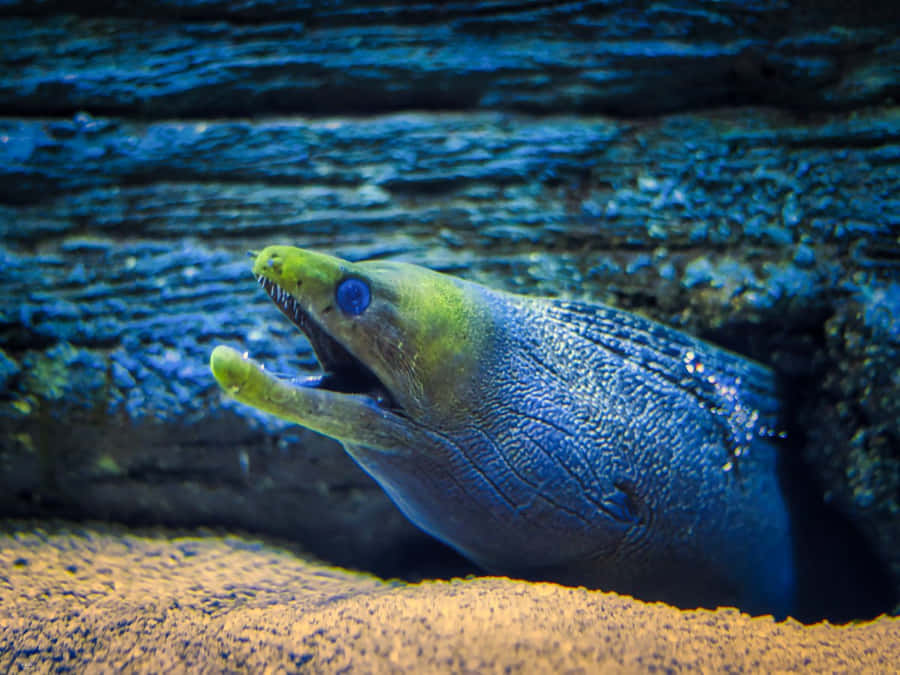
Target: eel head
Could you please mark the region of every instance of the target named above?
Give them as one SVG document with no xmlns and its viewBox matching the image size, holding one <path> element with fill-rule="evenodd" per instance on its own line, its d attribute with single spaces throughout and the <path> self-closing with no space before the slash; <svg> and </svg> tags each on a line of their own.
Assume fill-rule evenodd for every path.
<svg viewBox="0 0 900 675">
<path fill-rule="evenodd" d="M 489 338 L 490 320 L 477 299 L 478 287 L 414 265 L 384 261 L 351 262 L 327 255 L 287 246 L 268 246 L 256 256 L 252 273 L 281 311 L 306 335 L 322 368 L 321 375 L 294 382 L 274 377 L 261 366 L 229 347 L 217 346 L 211 357 L 211 370 L 222 388 L 238 400 L 347 443 L 396 453 L 417 445 L 428 428 L 450 428 L 464 420 L 478 368 L 479 347 Z"/>
</svg>

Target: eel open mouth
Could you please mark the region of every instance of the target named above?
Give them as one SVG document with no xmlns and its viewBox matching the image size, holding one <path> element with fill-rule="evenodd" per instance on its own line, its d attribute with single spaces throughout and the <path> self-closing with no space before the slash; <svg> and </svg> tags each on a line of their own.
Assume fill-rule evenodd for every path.
<svg viewBox="0 0 900 675">
<path fill-rule="evenodd" d="M 373 400 L 379 407 L 396 412 L 400 410 L 389 390 L 368 367 L 353 355 L 310 316 L 300 305 L 293 296 L 277 284 L 261 275 L 256 279 L 283 314 L 306 335 L 322 368 L 322 374 L 304 379 L 298 382 L 300 386 L 331 391 L 338 393 L 364 395 Z"/>
</svg>

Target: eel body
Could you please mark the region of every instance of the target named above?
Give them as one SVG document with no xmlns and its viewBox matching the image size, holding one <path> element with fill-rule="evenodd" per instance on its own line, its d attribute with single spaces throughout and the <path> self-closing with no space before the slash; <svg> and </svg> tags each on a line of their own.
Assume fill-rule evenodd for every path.
<svg viewBox="0 0 900 675">
<path fill-rule="evenodd" d="M 412 522 L 492 572 L 618 591 L 685 607 L 733 605 L 750 612 L 783 615 L 791 610 L 794 580 L 789 519 L 776 476 L 776 450 L 771 439 L 779 408 L 772 374 L 763 366 L 642 317 L 606 306 L 508 294 L 410 264 L 384 261 L 352 262 L 288 246 L 270 246 L 257 255 L 252 272 L 277 305 L 307 336 L 321 364 L 323 374 L 298 381 L 281 380 L 235 349 L 219 345 L 212 353 L 210 368 L 224 390 L 240 401 L 339 440 Z"/>
</svg>

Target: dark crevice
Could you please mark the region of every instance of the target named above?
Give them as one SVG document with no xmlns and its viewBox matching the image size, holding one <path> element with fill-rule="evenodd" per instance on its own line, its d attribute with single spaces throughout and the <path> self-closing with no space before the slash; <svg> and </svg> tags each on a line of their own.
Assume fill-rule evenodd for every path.
<svg viewBox="0 0 900 675">
<path fill-rule="evenodd" d="M 314 120 L 336 116 L 356 118 L 403 113 L 457 113 L 461 112 L 504 113 L 527 115 L 537 118 L 576 114 L 605 116 L 618 120 L 638 121 L 662 115 L 695 113 L 758 106 L 766 106 L 799 116 L 842 113 L 866 108 L 883 103 L 887 95 L 883 92 L 856 100 L 827 102 L 820 99 L 817 89 L 809 87 L 792 88 L 783 92 L 769 90 L 755 91 L 752 87 L 713 92 L 702 98 L 693 93 L 686 101 L 678 97 L 646 96 L 644 92 L 624 97 L 601 97 L 583 102 L 564 100 L 552 104 L 523 101 L 486 105 L 481 102 L 488 86 L 470 82 L 463 85 L 456 81 L 452 87 L 387 94 L 381 89 L 367 89 L 352 85 L 329 91 L 320 89 L 313 98 L 305 92 L 287 95 L 280 93 L 233 98 L 229 102 L 216 105 L 205 101 L 193 103 L 172 96 L 157 101 L 152 100 L 139 106 L 99 103 L 55 105 L 46 100 L 31 102 L 21 99 L 10 105 L 0 104 L 0 117 L 24 119 L 68 119 L 85 111 L 96 117 L 120 118 L 145 123 L 177 120 L 186 122 L 216 120 L 246 121 L 250 117 L 272 118 L 303 116 Z M 785 142 L 789 147 L 832 147 L 832 142 L 819 143 L 799 139 Z M 857 147 L 877 147 L 886 141 L 873 138 L 859 141 Z M 833 147 L 845 147 L 836 138 Z M 705 88 L 716 90 L 716 86 L 712 83 Z M 197 98 L 195 89 L 190 98 Z"/>
<path fill-rule="evenodd" d="M 413 583 L 434 579 L 447 579 L 484 574 L 484 572 L 450 547 L 427 535 L 410 537 L 399 542 L 397 547 L 378 557 L 361 569 L 385 579 L 400 579 Z"/>
<path fill-rule="evenodd" d="M 815 392 L 821 380 L 821 371 L 812 376 L 791 378 L 785 386 L 787 440 L 780 447 L 780 475 L 792 520 L 797 587 L 795 619 L 809 623 L 825 619 L 833 623 L 870 619 L 882 613 L 891 613 L 900 598 L 895 596 L 887 566 L 879 557 L 860 527 L 837 508 L 824 500 L 825 489 L 813 477 L 814 473 L 803 459 L 803 449 L 807 440 L 805 424 L 799 424 L 797 420 L 807 416 L 790 403 L 810 404 L 811 392 Z"/>
<path fill-rule="evenodd" d="M 369 26 L 374 20 L 384 25 L 429 25 L 473 18 L 488 18 L 520 13 L 528 14 L 542 9 L 560 8 L 560 3 L 551 1 L 504 3 L 478 3 L 456 2 L 426 8 L 402 3 L 387 4 L 379 9 L 361 1 L 358 9 L 324 11 L 306 8 L 289 8 L 287 3 L 257 3 L 258 9 L 251 3 L 230 3 L 225 0 L 211 10 L 181 5 L 167 7 L 165 3 L 137 4 L 120 0 L 113 2 L 99 2 L 92 0 L 73 3 L 60 0 L 51 0 L 30 5 L 23 2 L 20 6 L 0 9 L 0 18 L 24 18 L 43 17 L 53 13 L 60 13 L 87 19 L 106 18 L 149 19 L 168 22 L 226 23 L 237 26 L 258 26 L 279 22 L 299 22 L 312 29 L 321 28 Z M 568 24 L 570 13 L 555 23 Z M 239 5 L 229 10 L 229 5 Z"/>
<path fill-rule="evenodd" d="M 824 304 L 817 307 L 807 307 L 804 312 L 780 313 L 764 323 L 734 323 L 703 337 L 775 368 L 783 407 L 780 426 L 786 437 L 778 442 L 780 480 L 792 521 L 797 584 L 795 618 L 810 623 L 826 619 L 834 623 L 865 619 L 890 612 L 900 598 L 894 597 L 889 571 L 860 527 L 837 508 L 824 501 L 825 488 L 812 477 L 817 473 L 804 461 L 804 449 L 808 443 L 807 430 L 820 413 L 821 403 L 826 394 L 821 388 L 827 372 L 839 366 L 825 359 L 824 326 L 833 311 Z"/>
<path fill-rule="evenodd" d="M 844 136 L 826 137 L 811 135 L 801 138 L 784 137 L 773 139 L 772 145 L 797 149 L 845 150 L 860 149 L 872 149 L 896 144 L 900 144 L 900 134 L 892 133 L 890 129 L 885 128 L 877 130 L 879 135 L 865 136 Z M 890 163 L 896 163 L 895 159 Z"/>
<path fill-rule="evenodd" d="M 837 623 L 871 618 L 892 611 L 899 598 L 895 597 L 887 565 L 879 557 L 860 527 L 824 498 L 827 490 L 814 478 L 815 472 L 804 461 L 804 448 L 809 441 L 807 431 L 812 420 L 820 415 L 821 402 L 826 395 L 821 387 L 827 372 L 839 367 L 825 359 L 824 326 L 831 313 L 824 310 L 810 313 L 804 326 L 791 326 L 791 337 L 796 346 L 790 359 L 783 357 L 780 384 L 784 405 L 783 424 L 787 435 L 780 448 L 780 476 L 792 518 L 797 585 L 797 611 L 794 616 L 805 623 L 824 619 Z M 768 348 L 781 354 L 792 351 L 777 341 Z"/>
</svg>

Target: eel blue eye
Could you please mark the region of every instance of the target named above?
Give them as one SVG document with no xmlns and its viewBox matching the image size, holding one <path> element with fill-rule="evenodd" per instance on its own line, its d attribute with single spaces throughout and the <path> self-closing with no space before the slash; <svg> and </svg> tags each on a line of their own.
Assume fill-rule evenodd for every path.
<svg viewBox="0 0 900 675">
<path fill-rule="evenodd" d="M 355 316 L 361 314 L 369 305 L 371 298 L 371 293 L 369 287 L 364 281 L 354 278 L 349 278 L 340 282 L 336 289 L 336 301 L 341 310 L 347 314 Z"/>
</svg>

